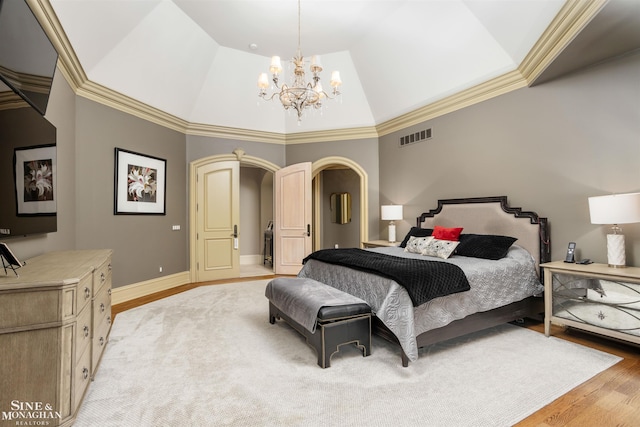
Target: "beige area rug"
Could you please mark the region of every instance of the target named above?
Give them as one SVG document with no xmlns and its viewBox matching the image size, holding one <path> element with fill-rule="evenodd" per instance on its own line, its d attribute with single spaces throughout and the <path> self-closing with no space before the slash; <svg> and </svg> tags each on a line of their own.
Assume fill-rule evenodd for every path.
<svg viewBox="0 0 640 427">
<path fill-rule="evenodd" d="M 506 325 L 426 348 L 417 361 L 402 369 L 398 349 L 374 336 L 372 356 L 364 357 L 354 345 L 344 346 L 332 359 L 330 368 L 320 369 L 314 351 L 298 333 L 281 321 L 272 326 L 268 321 L 268 302 L 264 296 L 266 280 L 197 288 L 120 314 L 116 318 L 102 362 L 81 408 L 75 427 L 118 426 L 422 426 L 509 426 L 519 421 L 618 361 L 618 357 L 512 325 Z"/>
</svg>

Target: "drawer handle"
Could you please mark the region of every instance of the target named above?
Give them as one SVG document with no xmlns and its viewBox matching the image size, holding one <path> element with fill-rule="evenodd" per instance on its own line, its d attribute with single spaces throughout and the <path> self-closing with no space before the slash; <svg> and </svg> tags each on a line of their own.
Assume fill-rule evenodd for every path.
<svg viewBox="0 0 640 427">
<path fill-rule="evenodd" d="M 89 328 L 86 324 L 83 329 L 84 333 L 84 336 L 85 338 L 89 336 Z"/>
<path fill-rule="evenodd" d="M 90 298 L 91 294 L 91 290 L 87 287 L 84 288 L 85 299 L 86 299 Z"/>
<path fill-rule="evenodd" d="M 88 378 L 89 374 L 89 370 L 85 367 L 84 366 L 82 372 L 83 380 L 86 380 Z"/>
<path fill-rule="evenodd" d="M 110 262 L 108 265 L 108 270 L 111 271 L 112 269 L 112 265 Z"/>
<path fill-rule="evenodd" d="M 104 339 L 105 338 L 101 337 L 99 339 L 99 345 L 102 346 L 104 345 Z"/>
<path fill-rule="evenodd" d="M 101 282 L 104 282 L 105 280 L 105 276 L 104 272 L 101 272 L 100 278 Z"/>
<path fill-rule="evenodd" d="M 107 292 L 110 297 L 112 292 L 111 288 L 110 287 Z"/>
<path fill-rule="evenodd" d="M 107 323 L 110 324 L 111 324 L 111 316 L 107 316 Z"/>
<path fill-rule="evenodd" d="M 101 303 L 100 306 L 100 311 L 103 312 L 105 311 L 105 307 L 104 303 Z"/>
</svg>

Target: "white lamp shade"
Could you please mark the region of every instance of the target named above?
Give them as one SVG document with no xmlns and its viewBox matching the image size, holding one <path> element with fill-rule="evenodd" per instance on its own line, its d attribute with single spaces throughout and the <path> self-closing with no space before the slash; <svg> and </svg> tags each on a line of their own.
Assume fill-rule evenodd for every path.
<svg viewBox="0 0 640 427">
<path fill-rule="evenodd" d="M 382 205 L 381 208 L 381 220 L 401 220 L 403 217 L 403 205 Z"/>
<path fill-rule="evenodd" d="M 588 198 L 590 213 L 591 224 L 623 224 L 640 222 L 640 193 L 629 193 L 627 194 L 619 194 L 591 197 Z"/>
</svg>

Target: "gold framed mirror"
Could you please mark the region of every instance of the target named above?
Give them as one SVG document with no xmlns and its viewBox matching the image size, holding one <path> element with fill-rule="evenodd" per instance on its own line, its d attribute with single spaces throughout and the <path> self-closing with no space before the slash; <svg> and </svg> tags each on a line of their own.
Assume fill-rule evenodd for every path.
<svg viewBox="0 0 640 427">
<path fill-rule="evenodd" d="M 347 192 L 342 193 L 332 193 L 330 197 L 330 214 L 332 223 L 342 224 L 351 223 L 351 194 Z"/>
</svg>

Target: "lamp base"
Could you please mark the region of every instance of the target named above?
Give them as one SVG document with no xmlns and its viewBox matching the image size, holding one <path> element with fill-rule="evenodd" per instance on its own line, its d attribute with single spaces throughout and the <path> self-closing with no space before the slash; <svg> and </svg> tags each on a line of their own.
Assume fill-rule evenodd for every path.
<svg viewBox="0 0 640 427">
<path fill-rule="evenodd" d="M 396 239 L 396 227 L 392 220 L 392 222 L 389 224 L 388 231 L 388 241 L 391 243 L 395 243 Z"/>
<path fill-rule="evenodd" d="M 612 268 L 625 268 L 626 266 L 625 239 L 623 234 L 607 234 L 607 244 L 608 266 Z"/>
</svg>

